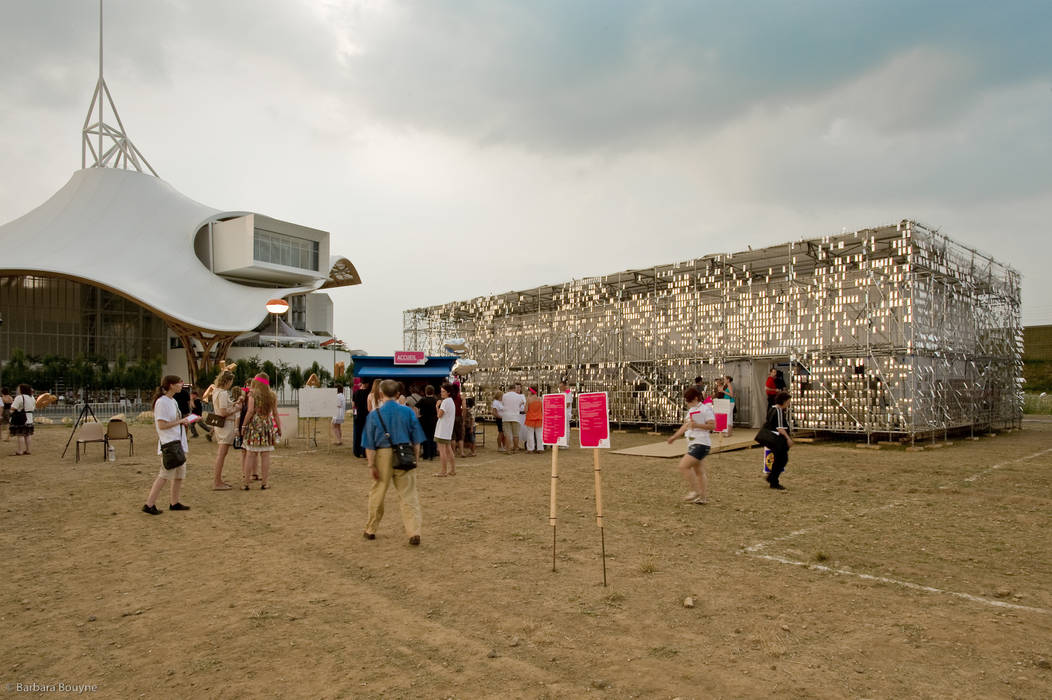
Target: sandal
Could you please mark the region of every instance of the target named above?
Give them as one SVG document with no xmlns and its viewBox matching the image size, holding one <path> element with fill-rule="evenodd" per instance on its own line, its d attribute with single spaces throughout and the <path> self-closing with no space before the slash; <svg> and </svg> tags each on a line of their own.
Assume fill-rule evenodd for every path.
<svg viewBox="0 0 1052 700">
<path fill-rule="evenodd" d="M 269 487 L 267 483 L 263 483 L 260 488 L 260 490 L 267 490 Z"/>
<path fill-rule="evenodd" d="M 213 489 L 215 491 L 220 491 L 231 490 L 231 485 L 225 483 L 219 486 L 214 486 Z"/>
<path fill-rule="evenodd" d="M 434 473 L 433 476 L 436 477 L 445 477 L 448 475 L 444 472 L 442 473 Z"/>
</svg>

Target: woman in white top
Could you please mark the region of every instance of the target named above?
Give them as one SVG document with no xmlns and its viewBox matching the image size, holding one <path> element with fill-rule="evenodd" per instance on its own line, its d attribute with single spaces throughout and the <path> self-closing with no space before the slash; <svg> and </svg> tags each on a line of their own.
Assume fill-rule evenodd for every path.
<svg viewBox="0 0 1052 700">
<path fill-rule="evenodd" d="M 24 422 L 20 425 L 12 423 L 9 430 L 10 434 L 16 437 L 16 455 L 30 454 L 31 437 L 34 432 L 34 424 L 33 415 L 36 407 L 36 403 L 31 386 L 23 383 L 18 386 L 18 395 L 14 399 L 11 406 L 12 418 L 19 412 L 24 412 Z M 15 418 L 16 422 L 22 418 Z"/>
<path fill-rule="evenodd" d="M 161 445 L 178 440 L 184 452 L 189 452 L 185 428 L 189 423 L 189 417 L 182 417 L 174 395 L 182 390 L 184 382 L 177 376 L 169 375 L 164 377 L 155 397 L 153 410 L 158 441 L 158 454 L 161 454 Z M 179 502 L 180 489 L 187 472 L 186 464 L 167 470 L 162 463 L 158 474 L 149 492 L 146 503 L 142 509 L 146 514 L 157 515 L 162 512 L 155 506 L 156 500 L 165 482 L 170 482 L 170 511 L 181 511 L 191 509 Z"/>
<path fill-rule="evenodd" d="M 336 407 L 331 424 L 331 429 L 332 433 L 335 437 L 334 445 L 342 445 L 342 425 L 345 419 L 346 405 L 346 398 L 344 392 L 344 386 L 340 383 L 336 383 L 335 386 L 337 393 Z"/>
<path fill-rule="evenodd" d="M 667 440 L 670 445 L 682 435 L 687 434 L 688 448 L 678 466 L 690 490 L 684 501 L 700 505 L 707 504 L 707 478 L 703 461 L 711 449 L 710 431 L 715 429 L 715 417 L 711 404 L 702 403 L 702 396 L 696 387 L 690 386 L 684 393 L 684 399 L 688 407 L 686 420 L 676 433 Z"/>
<path fill-rule="evenodd" d="M 224 425 L 213 429 L 214 440 L 218 443 L 218 448 L 214 471 L 214 490 L 230 490 L 233 486 L 223 481 L 222 475 L 225 459 L 237 433 L 237 424 L 243 401 L 240 390 L 236 400 L 232 399 L 230 391 L 235 375 L 229 371 L 223 371 L 216 379 L 213 385 L 215 389 L 213 396 L 214 413 L 225 419 Z"/>
<path fill-rule="evenodd" d="M 443 383 L 440 392 L 441 401 L 438 411 L 438 419 L 435 430 L 435 441 L 438 445 L 441 462 L 441 472 L 433 475 L 439 477 L 452 476 L 456 475 L 452 439 L 457 410 L 454 402 L 451 397 L 453 389 L 449 383 Z"/>
</svg>

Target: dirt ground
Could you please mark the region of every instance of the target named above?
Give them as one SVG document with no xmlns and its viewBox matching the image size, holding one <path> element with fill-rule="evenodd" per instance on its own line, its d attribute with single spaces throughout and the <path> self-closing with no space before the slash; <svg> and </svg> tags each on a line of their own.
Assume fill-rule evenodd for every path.
<svg viewBox="0 0 1052 700">
<path fill-rule="evenodd" d="M 307 453 L 303 441 L 276 453 L 271 490 L 213 492 L 210 475 L 216 447 L 202 439 L 193 441 L 183 500 L 190 512 L 168 512 L 166 491 L 158 502 L 165 514 L 152 517 L 139 512 L 158 465 L 151 426 L 135 427 L 136 456 L 119 444 L 117 462 L 102 462 L 97 444 L 79 464 L 60 458 L 69 428 L 40 427 L 29 457 L 12 457 L 14 442 L 0 443 L 0 536 L 4 573 L 0 586 L 0 689 L 95 685 L 94 697 L 339 698 L 633 698 L 1048 698 L 1052 693 L 1052 422 L 1034 417 L 1021 430 L 923 452 L 857 449 L 849 443 L 798 445 L 792 452 L 783 493 L 764 488 L 756 449 L 709 457 L 710 505 L 685 504 L 675 460 L 602 454 L 607 586 L 603 586 L 600 531 L 595 525 L 592 451 L 572 449 L 561 452 L 556 572 L 552 572 L 552 531 L 548 523 L 550 456 L 497 454 L 491 439 L 476 458 L 460 461 L 456 478 L 433 479 L 431 463 L 419 468 L 424 524 L 422 547 L 408 546 L 393 491 L 376 541 L 361 538 L 370 475 L 348 446 Z M 655 441 L 654 435 L 614 434 L 615 449 Z M 225 474 L 237 477 L 237 457 L 230 457 Z"/>
</svg>

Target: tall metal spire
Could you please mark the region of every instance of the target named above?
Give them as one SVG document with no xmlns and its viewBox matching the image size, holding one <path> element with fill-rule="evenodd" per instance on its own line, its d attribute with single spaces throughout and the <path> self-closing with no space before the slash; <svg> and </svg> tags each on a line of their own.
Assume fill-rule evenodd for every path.
<svg viewBox="0 0 1052 700">
<path fill-rule="evenodd" d="M 127 135 L 103 76 L 103 2 L 99 0 L 99 74 L 96 86 L 82 130 L 82 168 L 91 167 L 107 167 L 129 169 L 133 168 L 139 172 L 144 172 L 144 168 L 157 178 L 156 172 L 141 153 L 130 140 Z M 106 102 L 117 124 L 116 128 L 104 121 L 104 107 Z M 93 162 L 87 162 L 89 151 Z M 97 107 L 97 119 L 93 121 Z"/>
</svg>

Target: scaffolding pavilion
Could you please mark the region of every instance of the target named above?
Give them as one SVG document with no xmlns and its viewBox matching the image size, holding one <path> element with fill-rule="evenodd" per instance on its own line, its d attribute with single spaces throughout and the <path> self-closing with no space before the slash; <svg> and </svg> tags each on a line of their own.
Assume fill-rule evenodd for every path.
<svg viewBox="0 0 1052 700">
<path fill-rule="evenodd" d="M 467 389 L 489 390 L 517 380 L 552 388 L 564 376 L 580 391 L 608 391 L 613 422 L 669 425 L 681 422 L 681 392 L 698 374 L 708 380 L 724 373 L 736 377 L 736 423 L 757 425 L 767 408 L 762 383 L 771 367 L 785 368 L 795 427 L 825 432 L 906 437 L 933 436 L 950 430 L 1018 427 L 1021 421 L 1022 331 L 1020 320 L 1021 279 L 1017 271 L 922 224 L 907 219 L 896 224 L 729 254 L 716 254 L 681 262 L 404 311 L 404 348 L 438 354 L 446 338 L 464 337 L 480 368 L 471 375 Z"/>
</svg>

